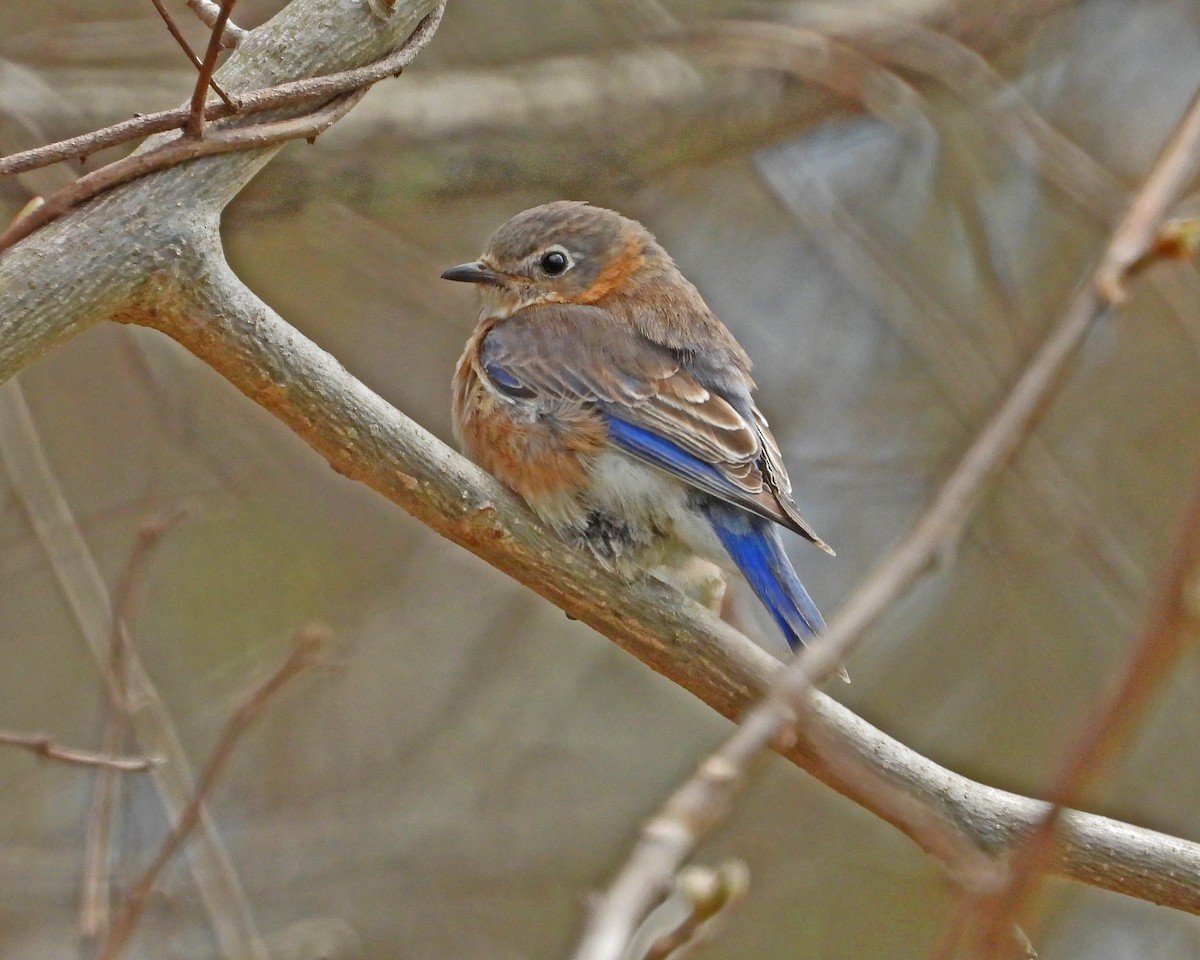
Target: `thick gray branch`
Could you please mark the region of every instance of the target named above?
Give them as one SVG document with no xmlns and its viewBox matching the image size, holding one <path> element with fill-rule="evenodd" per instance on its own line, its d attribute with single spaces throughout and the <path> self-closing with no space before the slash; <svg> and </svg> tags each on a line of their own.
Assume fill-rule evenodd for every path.
<svg viewBox="0 0 1200 960">
<path fill-rule="evenodd" d="M 243 285 L 223 262 L 214 236 L 196 252 L 206 267 L 163 300 L 170 308 L 139 319 L 160 328 L 210 364 L 245 394 L 276 414 L 342 474 L 367 484 L 446 537 L 467 548 L 597 630 L 728 717 L 735 720 L 761 693 L 782 665 L 738 633 L 669 588 L 650 581 L 629 586 L 546 533 L 508 492 L 355 380 L 334 359 L 298 333 Z M 815 711 L 824 728 L 821 735 L 837 741 L 850 755 L 896 782 L 921 803 L 941 813 L 984 849 L 999 853 L 1046 813 L 1046 804 L 980 784 L 942 768 L 879 731 L 831 699 L 819 695 Z M 1062 876 L 1200 914 L 1200 845 L 1089 814 L 1072 812 L 1064 819 L 1063 848 L 1054 867 Z M 873 801 L 829 767 L 809 741 L 803 739 L 785 756 L 852 799 L 869 807 Z M 894 824 L 912 835 L 908 823 Z"/>
<path fill-rule="evenodd" d="M 187 255 L 178 238 L 214 229 L 222 209 L 277 151 L 277 147 L 201 159 L 153 175 L 110 193 L 67 219 L 43 229 L 0 258 L 0 378 L 5 378 L 58 342 L 99 321 L 120 315 L 139 295 L 151 296 L 145 285 L 172 272 Z M 397 3 L 393 17 L 383 22 L 358 0 L 297 0 L 246 39 L 216 75 L 224 88 L 234 93 L 303 77 L 329 73 L 375 61 L 399 46 L 435 4 L 434 0 L 409 0 Z"/>
<path fill-rule="evenodd" d="M 275 413 L 343 474 L 367 484 L 448 538 L 464 546 L 598 630 L 729 718 L 737 717 L 778 671 L 781 665 L 737 633 L 664 586 L 646 582 L 629 587 L 543 533 L 525 510 L 491 480 L 354 380 L 333 359 L 292 329 L 242 285 L 225 264 L 216 229 L 221 209 L 271 156 L 273 149 L 203 159 L 144 178 L 35 233 L 0 258 L 0 379 L 6 378 L 56 343 L 105 318 L 158 327 L 205 360 L 245 394 Z M 362 64 L 393 50 L 432 7 L 432 0 L 399 2 L 394 16 L 384 23 L 355 0 L 295 0 L 280 16 L 247 37 L 218 76 L 225 89 L 236 91 Z M 952 820 L 985 849 L 999 850 L 1037 821 L 1045 805 L 972 782 L 940 767 L 879 732 L 833 701 L 822 697 L 815 708 L 827 736 Z M 1095 816 L 1073 812 L 1064 819 L 1064 845 L 1055 866 L 1061 875 L 1200 914 L 1200 846 Z M 804 740 L 786 752 L 790 759 L 853 799 L 870 806 L 870 800 L 828 767 Z"/>
</svg>

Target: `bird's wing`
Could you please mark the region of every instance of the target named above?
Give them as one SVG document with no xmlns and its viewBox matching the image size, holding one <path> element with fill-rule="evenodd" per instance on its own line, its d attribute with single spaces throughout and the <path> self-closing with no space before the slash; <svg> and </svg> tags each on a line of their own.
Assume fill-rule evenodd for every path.
<svg viewBox="0 0 1200 960">
<path fill-rule="evenodd" d="M 480 342 L 479 367 L 497 389 L 516 399 L 534 400 L 550 414 L 557 403 L 583 404 L 597 408 L 605 419 L 612 442 L 630 454 L 722 500 L 793 529 L 828 551 L 828 547 L 800 516 L 791 500 L 789 482 L 776 442 L 745 388 L 739 395 L 703 382 L 700 376 L 689 371 L 681 354 L 651 341 L 598 307 L 555 304 L 529 308 L 495 325 Z"/>
</svg>

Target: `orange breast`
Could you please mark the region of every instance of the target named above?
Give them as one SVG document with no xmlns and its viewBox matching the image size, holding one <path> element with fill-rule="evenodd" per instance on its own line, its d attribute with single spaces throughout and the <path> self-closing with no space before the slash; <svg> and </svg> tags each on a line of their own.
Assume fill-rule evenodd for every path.
<svg viewBox="0 0 1200 960">
<path fill-rule="evenodd" d="M 588 484 L 587 459 L 604 447 L 608 433 L 598 414 L 583 407 L 567 407 L 537 416 L 533 400 L 514 403 L 495 395 L 483 381 L 476 362 L 478 345 L 482 338 L 479 331 L 469 342 L 456 370 L 453 411 L 455 432 L 467 456 L 527 501 L 536 510 L 543 503 L 584 491 Z"/>
</svg>

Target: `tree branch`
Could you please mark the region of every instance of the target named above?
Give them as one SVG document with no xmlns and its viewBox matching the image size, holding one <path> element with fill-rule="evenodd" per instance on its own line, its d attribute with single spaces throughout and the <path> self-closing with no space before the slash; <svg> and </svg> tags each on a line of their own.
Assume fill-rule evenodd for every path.
<svg viewBox="0 0 1200 960">
<path fill-rule="evenodd" d="M 322 76 L 305 78 L 241 94 L 237 105 L 210 103 L 205 108 L 205 120 L 219 120 L 232 116 L 247 117 L 262 112 L 288 106 L 300 106 L 368 87 L 390 76 L 398 76 L 417 56 L 432 37 L 440 23 L 446 4 L 439 3 L 401 47 L 374 63 Z M 190 105 L 176 109 L 143 115 L 95 131 L 0 158 L 0 176 L 12 175 L 143 138 L 150 135 L 180 128 L 186 123 L 191 112 Z"/>
<path fill-rule="evenodd" d="M 336 361 L 286 324 L 237 279 L 224 260 L 217 231 L 220 209 L 274 153 L 268 149 L 205 158 L 119 187 L 20 242 L 0 257 L 0 377 L 8 376 L 56 343 L 106 318 L 159 328 L 206 361 L 245 394 L 277 415 L 340 472 L 372 487 L 443 535 L 459 543 L 590 625 L 730 718 L 736 717 L 780 675 L 780 663 L 665 585 L 649 582 L 628 585 L 546 533 L 510 494 L 357 382 Z M 830 699 L 816 695 L 810 705 L 822 747 L 804 735 L 776 747 L 798 765 L 908 833 L 913 829 L 897 806 L 883 804 L 824 760 L 825 743 L 886 778 L 941 815 L 985 850 L 999 851 L 1039 820 L 1047 805 L 966 780 L 902 746 Z M 394 49 L 434 4 L 417 0 L 399 3 L 392 18 L 380 22 L 353 0 L 294 0 L 278 18 L 252 32 L 218 73 L 229 90 L 262 88 L 301 72 L 329 72 L 372 61 Z M 1052 866 L 1063 876 L 1200 914 L 1200 845 L 1088 814 L 1069 812 L 1063 818 L 1063 845 Z"/>
<path fill-rule="evenodd" d="M 738 730 L 667 800 L 660 813 L 647 824 L 637 845 L 594 913 L 575 956 L 577 960 L 619 960 L 635 930 L 670 885 L 675 874 L 703 838 L 722 822 L 752 760 L 774 743 L 795 739 L 808 716 L 813 686 L 833 673 L 872 627 L 934 561 L 938 553 L 959 536 L 989 480 L 1016 453 L 1064 379 L 1068 364 L 1094 322 L 1110 309 L 1127 267 L 1152 248 L 1169 208 L 1185 190 L 1200 156 L 1200 98 L 1197 94 L 1122 222 L 1117 225 L 1096 269 L 1014 385 L 1007 398 L 977 436 L 926 511 L 851 596 L 825 632 L 808 643 L 773 684 L 767 697 L 746 716 Z M 1054 807 L 1039 825 L 1038 832 L 1054 831 Z"/>
<path fill-rule="evenodd" d="M 1138 192 L 1112 240 L 1109 253 L 1101 265 L 1095 281 L 1102 296 L 1114 303 L 1124 302 L 1124 286 L 1131 268 L 1146 256 L 1162 228 L 1164 219 L 1200 168 L 1200 150 L 1195 146 L 1200 140 L 1200 90 L 1198 90 L 1173 134 L 1172 139 L 1142 190 Z"/>
<path fill-rule="evenodd" d="M 100 321 L 121 315 L 147 290 L 149 278 L 171 273 L 190 253 L 178 244 L 218 230 L 220 211 L 273 156 L 278 146 L 196 159 L 186 166 L 161 171 L 110 191 L 60 221 L 45 227 L 0 255 L 0 380 L 55 344 Z M 380 21 L 358 0 L 295 0 L 238 46 L 216 74 L 227 90 L 259 89 L 302 78 L 332 74 L 373 64 L 396 52 L 440 5 L 434 0 L 404 0 L 387 21 Z"/>
<path fill-rule="evenodd" d="M 61 746 L 47 736 L 40 734 L 23 734 L 0 731 L 0 745 L 14 746 L 25 749 L 45 759 L 84 767 L 101 768 L 117 772 L 144 772 L 153 768 L 158 761 L 148 758 L 118 756 L 108 753 L 100 753 Z"/>
<path fill-rule="evenodd" d="M 169 141 L 144 152 L 138 152 L 85 175 L 47 198 L 23 216 L 18 217 L 0 236 L 0 253 L 75 208 L 109 190 L 157 171 L 168 169 L 199 158 L 278 145 L 296 139 L 313 139 L 342 117 L 362 98 L 365 89 L 342 94 L 323 107 L 302 116 L 245 126 L 230 127 L 213 130 L 204 140 L 189 136 Z"/>
<path fill-rule="evenodd" d="M 220 0 L 220 7 L 211 30 L 209 41 L 203 60 L 198 66 L 198 74 L 190 104 L 189 113 L 184 129 L 187 136 L 199 140 L 203 135 L 205 120 L 205 101 L 209 85 L 214 84 L 213 73 L 216 67 L 216 62 L 222 50 L 222 41 L 226 24 L 236 0 Z"/>
<path fill-rule="evenodd" d="M 215 237 L 197 254 L 204 273 L 174 276 L 169 297 L 157 296 L 155 310 L 124 318 L 158 327 L 207 362 L 249 397 L 277 415 L 343 475 L 367 484 L 443 535 L 485 559 L 607 637 L 732 720 L 777 679 L 782 666 L 753 643 L 670 588 L 652 581 L 629 585 L 548 534 L 508 492 L 355 380 L 332 358 L 293 329 L 243 285 L 223 261 Z M 823 758 L 833 748 L 903 788 L 918 803 L 938 813 L 984 850 L 999 851 L 1038 822 L 1047 805 L 967 780 L 937 765 L 875 729 L 834 701 L 817 693 L 811 707 L 819 730 L 775 747 L 799 766 L 921 841 L 921 836 L 895 804 L 883 804 Z M 1200 845 L 1085 813 L 1070 812 L 1065 819 L 1064 845 L 1054 864 L 1056 873 L 1094 885 L 1200 914 Z"/>
<path fill-rule="evenodd" d="M 163 21 L 172 37 L 198 71 L 203 70 L 203 64 L 192 49 L 190 45 L 180 31 L 164 4 L 163 0 L 152 0 L 153 5 Z M 208 83 L 214 91 L 229 108 L 235 110 L 236 106 L 222 88 L 212 78 L 210 69 L 208 77 Z"/>
<path fill-rule="evenodd" d="M 205 83 L 197 85 L 199 99 L 189 108 L 185 135 L 121 159 L 79 178 L 15 220 L 0 236 L 0 253 L 33 232 L 106 191 L 159 170 L 164 170 L 197 158 L 279 145 L 291 140 L 305 138 L 310 142 L 349 112 L 371 85 L 373 78 L 334 98 L 319 108 L 300 116 L 246 125 L 227 125 L 202 138 Z M 440 21 L 445 4 L 444 0 L 425 19 L 404 45 L 381 64 L 375 64 L 372 74 L 378 74 L 382 65 L 389 74 L 401 70 L 403 62 L 412 60 L 432 37 Z M 215 42 L 208 48 L 211 55 L 217 48 Z M 212 68 L 206 59 L 205 69 Z"/>
<path fill-rule="evenodd" d="M 154 857 L 132 888 L 125 902 L 113 921 L 110 932 L 98 954 L 98 960 L 117 960 L 137 928 L 160 873 L 181 849 L 204 815 L 204 804 L 241 738 L 258 718 L 268 702 L 301 672 L 312 666 L 329 637 L 324 629 L 310 626 L 298 632 L 294 638 L 292 651 L 276 670 L 251 692 L 229 718 L 202 770 L 190 799 Z"/>
</svg>

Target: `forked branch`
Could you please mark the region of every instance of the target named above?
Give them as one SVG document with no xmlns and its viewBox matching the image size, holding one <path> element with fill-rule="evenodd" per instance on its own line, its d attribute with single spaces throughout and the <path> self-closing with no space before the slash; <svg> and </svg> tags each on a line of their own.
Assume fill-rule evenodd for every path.
<svg viewBox="0 0 1200 960">
<path fill-rule="evenodd" d="M 67 337 L 105 318 L 158 328 L 207 362 L 233 385 L 284 421 L 337 470 L 372 487 L 443 535 L 461 544 L 590 625 L 730 718 L 738 716 L 779 677 L 781 665 L 753 644 L 668 588 L 655 583 L 625 584 L 544 531 L 512 496 L 351 377 L 338 362 L 295 331 L 245 286 L 226 264 L 217 229 L 221 207 L 267 160 L 269 152 L 228 154 L 203 161 L 204 178 L 169 170 L 121 187 L 37 232 L 0 256 L 0 372 L 6 375 Z M 778 689 L 754 742 L 745 742 L 730 765 L 708 764 L 707 773 L 715 784 L 735 784 L 743 764 L 769 742 L 799 765 L 918 840 L 926 835 L 899 804 L 882 801 L 869 782 L 826 760 L 831 749 L 850 756 L 962 830 L 974 845 L 993 851 L 1002 849 L 1042 818 L 1046 805 L 966 780 L 899 744 L 832 701 L 809 691 L 807 677 L 837 665 L 844 648 L 814 645 L 817 664 L 810 659 Z M 1200 845 L 1073 811 L 1063 816 L 1063 842 L 1052 865 L 1058 874 L 1200 914 Z M 345 65 L 344 52 L 324 60 L 319 30 L 278 30 L 269 39 L 290 68 L 319 61 L 329 71 Z M 233 90 L 254 89 L 270 81 L 256 43 L 242 46 L 222 69 Z M 352 19 L 363 5 L 335 0 L 294 0 L 294 22 L 332 23 L 331 11 Z M 891 601 L 877 578 L 853 621 L 840 617 L 830 631 L 851 639 Z M 966 520 L 977 489 L 969 485 L 941 495 L 951 508 L 936 527 L 944 538 Z M 996 426 L 988 458 L 977 464 L 981 484 L 1019 441 Z M 795 704 L 807 709 L 820 736 L 779 737 L 796 714 Z M 1019 432 L 1028 428 L 1045 398 L 1025 393 L 1013 409 Z M 1095 313 L 1090 310 L 1075 338 L 1057 346 L 1052 371 L 1064 364 Z M 891 562 L 916 576 L 932 555 L 927 549 Z M 708 830 L 720 819 L 701 802 L 693 829 Z M 373 56 L 381 56 L 402 38 L 379 37 Z M 409 17 L 430 11 L 429 4 L 408 3 Z"/>
</svg>

